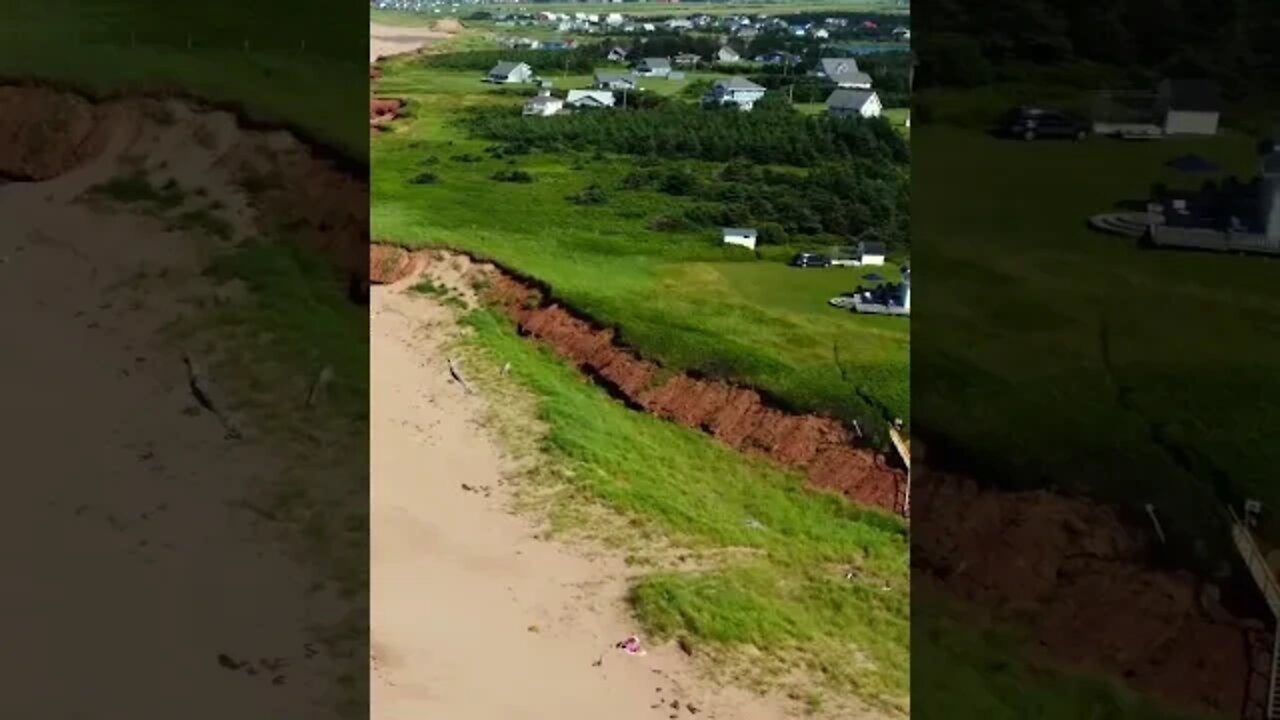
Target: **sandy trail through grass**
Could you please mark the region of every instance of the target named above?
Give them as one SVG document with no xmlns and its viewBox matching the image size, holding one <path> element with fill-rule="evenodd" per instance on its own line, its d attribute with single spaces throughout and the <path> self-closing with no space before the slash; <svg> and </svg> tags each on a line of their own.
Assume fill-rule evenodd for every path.
<svg viewBox="0 0 1280 720">
<path fill-rule="evenodd" d="M 507 512 L 512 490 L 506 480 L 513 466 L 481 424 L 485 401 L 450 379 L 445 345 L 454 329 L 452 314 L 436 300 L 408 290 L 415 278 L 394 285 L 374 288 L 371 316 L 372 509 L 372 716 L 378 720 L 414 720 L 424 717 L 447 717 L 453 720 L 501 720 L 531 718 L 646 720 L 671 716 L 694 717 L 687 707 L 691 701 L 698 717 L 749 720 L 786 718 L 785 709 L 744 692 L 714 689 L 695 678 L 689 661 L 673 643 L 633 658 L 612 646 L 636 630 L 623 604 L 628 570 L 619 557 L 587 557 L 562 544 L 539 539 L 540 528 Z"/>
<path fill-rule="evenodd" d="M 370 63 L 381 57 L 412 52 L 435 42 L 448 39 L 452 34 L 423 27 L 400 27 L 374 23 L 370 23 Z"/>
</svg>

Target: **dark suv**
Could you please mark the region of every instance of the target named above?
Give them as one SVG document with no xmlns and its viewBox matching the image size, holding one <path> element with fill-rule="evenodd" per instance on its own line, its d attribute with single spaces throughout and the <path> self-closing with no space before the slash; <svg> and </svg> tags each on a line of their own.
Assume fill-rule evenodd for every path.
<svg viewBox="0 0 1280 720">
<path fill-rule="evenodd" d="M 815 267 L 831 267 L 831 261 L 828 257 L 817 253 L 801 252 L 794 256 L 790 262 L 791 266 L 800 268 Z"/>
<path fill-rule="evenodd" d="M 1045 138 L 1055 138 L 1083 140 L 1089 135 L 1090 129 L 1089 124 L 1084 120 L 1066 113 L 1050 110 L 1026 107 L 1020 107 L 1007 112 L 1001 124 L 1001 130 L 1010 136 L 1021 138 L 1028 141 Z"/>
</svg>

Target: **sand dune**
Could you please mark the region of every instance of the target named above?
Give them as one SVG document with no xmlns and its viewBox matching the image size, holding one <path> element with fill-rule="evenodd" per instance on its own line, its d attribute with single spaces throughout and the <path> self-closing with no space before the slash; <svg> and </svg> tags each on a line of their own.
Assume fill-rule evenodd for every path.
<svg viewBox="0 0 1280 720">
<path fill-rule="evenodd" d="M 450 32 L 425 28 L 399 27 L 370 23 L 370 63 L 378 58 L 415 51 L 432 43 L 450 37 Z"/>
</svg>

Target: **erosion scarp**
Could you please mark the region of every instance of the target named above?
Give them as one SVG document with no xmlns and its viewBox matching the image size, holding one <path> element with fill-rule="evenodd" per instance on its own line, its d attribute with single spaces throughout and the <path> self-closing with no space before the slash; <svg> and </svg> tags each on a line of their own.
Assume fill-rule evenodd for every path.
<svg viewBox="0 0 1280 720">
<path fill-rule="evenodd" d="M 707 433 L 737 450 L 763 456 L 804 473 L 812 486 L 836 492 L 857 503 L 904 515 L 907 473 L 840 422 L 828 417 L 792 413 L 774 406 L 757 391 L 723 381 L 674 372 L 619 345 L 612 329 L 599 327 L 551 299 L 532 284 L 490 265 L 485 265 L 485 299 L 512 319 L 521 333 L 548 345 L 632 407 Z M 394 282 L 410 271 L 412 253 L 396 248 L 374 246 L 371 258 L 374 282 Z"/>
</svg>

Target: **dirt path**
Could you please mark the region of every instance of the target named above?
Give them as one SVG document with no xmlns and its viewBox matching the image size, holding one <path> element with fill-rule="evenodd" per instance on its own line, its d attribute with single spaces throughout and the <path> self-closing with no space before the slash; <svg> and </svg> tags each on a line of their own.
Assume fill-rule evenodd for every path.
<svg viewBox="0 0 1280 720">
<path fill-rule="evenodd" d="M 382 57 L 412 52 L 435 42 L 449 38 L 452 35 L 448 32 L 433 30 L 423 27 L 417 28 L 392 26 L 370 23 L 370 63 Z"/>
<path fill-rule="evenodd" d="M 77 202 L 86 188 L 122 174 L 126 154 L 165 164 L 172 173 L 206 177 L 230 127 L 223 116 L 208 116 L 203 148 L 191 140 L 189 119 L 178 115 L 160 128 L 124 104 L 97 120 L 112 134 L 100 159 L 47 182 L 0 184 L 0 336 L 7 339 L 0 360 L 6 491 L 0 537 L 0 571 L 9 581 L 0 597 L 0 614 L 9 619 L 4 636 L 11 683 L 0 698 L 0 717 L 87 717 L 100 715 L 221 720 L 228 717 L 327 718 L 325 681 L 308 632 L 311 576 L 257 529 L 250 515 L 234 506 L 278 464 L 267 448 L 257 442 L 229 440 L 221 422 L 192 398 L 181 349 L 159 339 L 162 326 L 191 311 L 190 298 L 214 291 L 197 274 L 216 242 L 169 228 L 159 219 Z M 142 284 L 142 273 L 168 278 L 164 284 Z M 229 213 L 242 211 L 226 196 Z"/>
<path fill-rule="evenodd" d="M 419 720 L 430 716 L 458 720 L 644 720 L 692 716 L 730 720 L 775 720 L 789 716 L 781 707 L 737 691 L 713 691 L 695 679 L 689 662 L 676 647 L 650 648 L 644 657 L 630 657 L 612 646 L 633 631 L 622 603 L 626 571 L 620 559 L 588 559 L 563 545 L 538 539 L 538 528 L 507 511 L 510 495 L 504 479 L 510 466 L 482 426 L 483 400 L 451 380 L 441 344 L 452 330 L 451 316 L 432 299 L 404 291 L 413 278 L 373 289 L 371 321 L 371 430 L 372 624 L 371 701 L 374 720 Z"/>
</svg>

